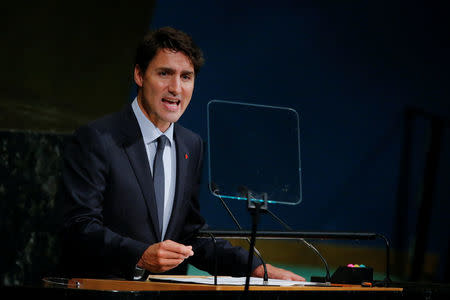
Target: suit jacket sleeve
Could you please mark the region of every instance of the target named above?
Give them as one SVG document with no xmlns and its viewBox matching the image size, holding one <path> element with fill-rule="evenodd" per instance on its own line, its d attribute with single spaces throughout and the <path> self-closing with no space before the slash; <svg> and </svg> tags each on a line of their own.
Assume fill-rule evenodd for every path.
<svg viewBox="0 0 450 300">
<path fill-rule="evenodd" d="M 108 180 L 110 157 L 108 157 L 109 139 L 103 137 L 104 134 L 89 126 L 85 126 L 76 131 L 72 139 L 65 148 L 63 175 L 64 207 L 64 221 L 62 234 L 63 246 L 62 266 L 65 271 L 71 276 L 105 277 L 105 273 L 115 277 L 132 279 L 135 266 L 148 244 L 120 235 L 104 225 L 103 215 L 104 195 Z"/>
</svg>

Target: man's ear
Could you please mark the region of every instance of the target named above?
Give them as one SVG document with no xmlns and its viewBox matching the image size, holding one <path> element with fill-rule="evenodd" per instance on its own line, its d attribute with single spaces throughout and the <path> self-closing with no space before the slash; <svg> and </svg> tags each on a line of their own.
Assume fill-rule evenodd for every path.
<svg viewBox="0 0 450 300">
<path fill-rule="evenodd" d="M 135 65 L 134 72 L 134 80 L 137 85 L 137 86 L 142 87 L 143 79 L 143 75 L 139 66 L 137 65 Z"/>
</svg>

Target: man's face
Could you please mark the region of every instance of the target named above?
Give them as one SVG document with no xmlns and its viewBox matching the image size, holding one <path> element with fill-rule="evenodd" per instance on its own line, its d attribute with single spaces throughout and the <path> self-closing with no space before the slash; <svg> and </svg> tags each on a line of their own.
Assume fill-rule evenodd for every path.
<svg viewBox="0 0 450 300">
<path fill-rule="evenodd" d="M 184 112 L 190 101 L 193 93 L 195 76 L 193 66 L 188 57 L 181 52 L 174 52 L 168 49 L 160 49 L 150 63 L 143 75 L 138 66 L 135 67 L 134 74 L 135 83 L 140 87 L 137 97 L 138 103 L 141 109 L 150 121 L 163 132 L 167 130 L 170 124 L 176 122 Z"/>
</svg>

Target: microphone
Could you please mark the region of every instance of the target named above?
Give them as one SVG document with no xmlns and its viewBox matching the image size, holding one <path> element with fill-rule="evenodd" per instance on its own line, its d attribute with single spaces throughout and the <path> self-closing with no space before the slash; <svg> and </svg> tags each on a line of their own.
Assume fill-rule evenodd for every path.
<svg viewBox="0 0 450 300">
<path fill-rule="evenodd" d="M 329 267 L 325 259 L 320 253 L 317 248 L 316 248 L 311 244 L 304 239 L 300 238 L 298 239 L 302 242 L 309 248 L 319 256 L 325 266 L 326 270 L 326 282 L 331 282 L 331 278 L 330 274 Z M 266 207 L 266 211 L 278 222 L 287 230 L 289 231 L 293 231 L 293 229 L 267 208 Z M 243 194 L 247 194 L 248 192 L 248 195 L 253 196 L 250 190 L 245 186 L 238 186 L 238 191 Z"/>
<path fill-rule="evenodd" d="M 219 198 L 222 204 L 225 208 L 228 213 L 240 231 L 242 228 L 238 221 L 233 214 L 229 208 L 226 203 L 220 195 L 219 193 L 219 189 L 215 183 L 211 181 L 210 186 L 210 188 L 212 193 Z M 263 283 L 266 284 L 268 283 L 268 275 L 266 265 L 260 253 L 256 247 L 254 247 L 254 251 L 257 255 L 261 261 L 264 269 Z M 247 241 L 250 245 L 250 239 L 246 238 Z"/>
<path fill-rule="evenodd" d="M 331 278 L 330 274 L 329 267 L 325 259 L 320 253 L 317 248 L 316 248 L 311 244 L 304 239 L 303 238 L 299 238 L 300 242 L 301 241 L 309 248 L 319 256 L 325 266 L 326 270 L 326 282 L 331 282 Z M 267 209 L 267 212 L 288 231 L 293 231 L 293 229 L 272 212 L 271 211 Z"/>
</svg>

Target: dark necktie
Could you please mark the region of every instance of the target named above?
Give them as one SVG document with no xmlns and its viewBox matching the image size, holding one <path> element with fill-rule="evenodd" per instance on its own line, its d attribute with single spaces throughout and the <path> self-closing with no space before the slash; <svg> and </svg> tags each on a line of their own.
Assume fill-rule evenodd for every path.
<svg viewBox="0 0 450 300">
<path fill-rule="evenodd" d="M 154 160 L 153 169 L 153 180 L 158 213 L 159 227 L 160 232 L 162 236 L 163 223 L 164 211 L 164 205 L 165 183 L 164 174 L 163 157 L 163 153 L 166 143 L 168 139 L 165 135 L 161 135 L 158 139 L 157 149 Z"/>
</svg>

